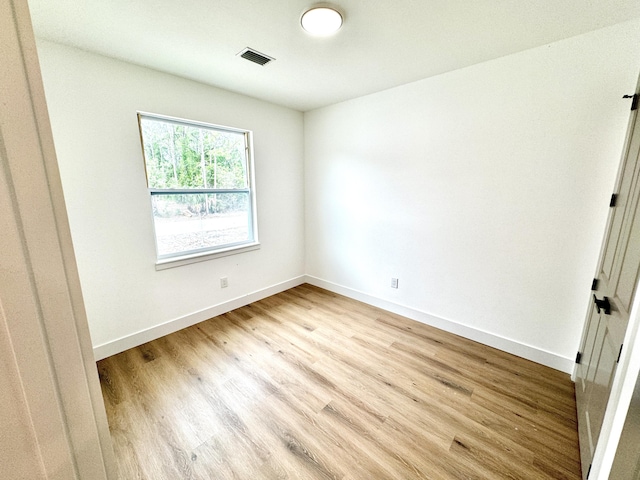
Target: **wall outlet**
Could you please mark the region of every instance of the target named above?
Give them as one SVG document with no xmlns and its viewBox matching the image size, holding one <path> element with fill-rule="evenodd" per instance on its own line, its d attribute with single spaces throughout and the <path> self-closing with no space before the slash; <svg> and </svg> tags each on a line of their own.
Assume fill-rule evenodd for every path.
<svg viewBox="0 0 640 480">
<path fill-rule="evenodd" d="M 398 287 L 398 278 L 391 278 L 391 288 L 393 288 L 397 289 Z"/>
<path fill-rule="evenodd" d="M 228 278 L 226 277 L 221 277 L 220 280 L 220 284 L 221 288 L 227 288 L 228 286 Z"/>
</svg>

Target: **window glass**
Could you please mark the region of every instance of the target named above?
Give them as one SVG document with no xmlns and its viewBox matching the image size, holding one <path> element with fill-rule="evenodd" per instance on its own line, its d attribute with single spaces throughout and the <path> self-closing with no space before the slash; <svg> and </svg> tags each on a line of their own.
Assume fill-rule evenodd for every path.
<svg viewBox="0 0 640 480">
<path fill-rule="evenodd" d="M 256 242 L 255 219 L 253 188 L 251 184 L 250 132 L 236 129 L 147 114 L 139 114 L 139 124 L 155 230 L 158 259 L 213 252 Z"/>
</svg>

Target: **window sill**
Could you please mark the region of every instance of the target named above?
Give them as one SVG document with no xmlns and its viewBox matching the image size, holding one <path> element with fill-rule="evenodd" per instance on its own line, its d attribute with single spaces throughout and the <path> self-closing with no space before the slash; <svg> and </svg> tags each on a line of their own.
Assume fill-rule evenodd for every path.
<svg viewBox="0 0 640 480">
<path fill-rule="evenodd" d="M 217 258 L 233 255 L 260 249 L 260 242 L 255 242 L 253 243 L 236 246 L 210 252 L 205 252 L 166 259 L 158 260 L 156 263 L 155 267 L 157 271 L 168 269 L 184 265 L 211 260 Z"/>
</svg>

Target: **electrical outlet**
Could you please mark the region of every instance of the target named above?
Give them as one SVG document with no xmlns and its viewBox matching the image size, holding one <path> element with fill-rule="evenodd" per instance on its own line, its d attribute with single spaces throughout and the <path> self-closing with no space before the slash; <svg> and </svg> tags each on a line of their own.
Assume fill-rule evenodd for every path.
<svg viewBox="0 0 640 480">
<path fill-rule="evenodd" d="M 391 278 L 391 288 L 393 288 L 397 289 L 398 287 L 398 278 Z"/>
<path fill-rule="evenodd" d="M 227 288 L 228 286 L 228 278 L 226 277 L 221 277 L 220 280 L 220 284 L 221 288 Z"/>
</svg>

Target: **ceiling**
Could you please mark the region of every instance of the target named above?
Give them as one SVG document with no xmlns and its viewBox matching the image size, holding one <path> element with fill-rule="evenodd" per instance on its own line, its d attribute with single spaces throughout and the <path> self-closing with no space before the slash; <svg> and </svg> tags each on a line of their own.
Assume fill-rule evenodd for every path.
<svg viewBox="0 0 640 480">
<path fill-rule="evenodd" d="M 639 17 L 640 1 L 633 0 L 335 0 L 336 4 L 344 14 L 345 22 L 338 34 L 327 38 L 311 37 L 300 28 L 300 16 L 307 7 L 316 4 L 311 0 L 29 0 L 36 36 L 180 76 L 303 111 L 313 109 L 418 80 Z M 264 67 L 236 56 L 247 46 L 277 59 Z"/>
</svg>

